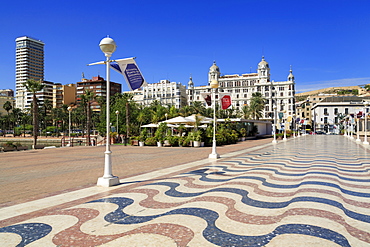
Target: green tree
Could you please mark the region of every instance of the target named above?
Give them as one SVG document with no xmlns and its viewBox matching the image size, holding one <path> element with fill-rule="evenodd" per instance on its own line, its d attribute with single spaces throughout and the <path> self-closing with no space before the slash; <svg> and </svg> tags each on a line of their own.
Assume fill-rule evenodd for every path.
<svg viewBox="0 0 370 247">
<path fill-rule="evenodd" d="M 242 118 L 247 119 L 249 119 L 250 115 L 249 107 L 248 105 L 244 105 L 241 109 L 241 114 Z"/>
<path fill-rule="evenodd" d="M 11 102 L 10 101 L 6 101 L 3 105 L 3 108 L 6 110 L 7 114 L 8 118 L 7 116 L 7 121 L 6 121 L 8 124 L 8 129 L 10 129 L 10 119 L 9 112 L 13 107 Z"/>
<path fill-rule="evenodd" d="M 46 99 L 45 99 L 41 107 L 40 112 L 41 122 L 42 120 L 43 132 L 44 130 L 46 135 L 46 129 L 48 126 L 48 124 L 51 120 L 50 113 L 53 108 L 52 102 L 50 100 Z"/>
<path fill-rule="evenodd" d="M 32 93 L 32 97 L 33 117 L 33 144 L 34 146 L 37 145 L 38 125 L 38 106 L 36 94 L 39 90 L 40 92 L 44 87 L 44 86 L 41 81 L 42 80 L 38 81 L 31 79 L 29 79 L 24 83 L 23 84 L 28 92 Z"/>
<path fill-rule="evenodd" d="M 194 114 L 199 114 L 203 116 L 205 112 L 205 108 L 206 109 L 203 103 L 204 102 L 198 101 L 196 101 L 190 106 L 193 113 Z"/>
<path fill-rule="evenodd" d="M 21 109 L 17 108 L 13 108 L 11 116 L 11 119 L 13 123 L 13 136 L 15 137 L 16 135 L 20 135 L 20 133 L 16 133 L 16 127 L 20 120 L 22 115 L 22 113 Z"/>
<path fill-rule="evenodd" d="M 262 117 L 262 113 L 264 108 L 265 103 L 263 98 L 262 97 L 261 93 L 257 92 L 256 92 L 252 94 L 252 97 L 249 105 L 249 109 L 250 115 L 252 119 L 257 120 Z"/>
</svg>

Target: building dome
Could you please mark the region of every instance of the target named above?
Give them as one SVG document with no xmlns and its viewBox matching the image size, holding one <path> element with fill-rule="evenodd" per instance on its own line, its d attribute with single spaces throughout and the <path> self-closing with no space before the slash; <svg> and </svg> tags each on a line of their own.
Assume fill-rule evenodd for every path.
<svg viewBox="0 0 370 247">
<path fill-rule="evenodd" d="M 265 61 L 264 56 L 263 55 L 261 62 L 258 64 L 258 68 L 269 68 L 269 66 L 268 62 Z"/>
<path fill-rule="evenodd" d="M 212 66 L 210 68 L 210 72 L 209 70 L 210 74 L 212 72 L 218 72 L 219 74 L 220 70 L 219 68 L 216 64 L 216 61 L 214 61 Z"/>
<path fill-rule="evenodd" d="M 191 88 L 189 87 L 194 87 L 194 84 L 192 80 L 192 76 L 191 75 L 188 83 L 188 87 Z"/>
<path fill-rule="evenodd" d="M 290 73 L 288 77 L 288 81 L 294 81 L 294 76 L 292 72 L 292 68 L 290 68 Z"/>
</svg>

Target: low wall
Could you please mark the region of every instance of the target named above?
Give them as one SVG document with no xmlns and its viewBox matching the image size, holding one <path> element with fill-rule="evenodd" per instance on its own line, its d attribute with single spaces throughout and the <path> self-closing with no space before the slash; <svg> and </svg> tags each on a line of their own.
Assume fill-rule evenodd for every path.
<svg viewBox="0 0 370 247">
<path fill-rule="evenodd" d="M 8 142 L 12 142 L 13 144 L 17 143 L 21 143 L 23 147 L 24 146 L 27 146 L 30 150 L 33 144 L 33 139 L 31 138 L 11 138 L 3 137 L 1 138 L 0 139 L 0 146 Z M 37 140 L 37 144 L 40 145 L 49 146 L 53 146 L 60 147 L 61 145 L 61 139 L 53 138 L 38 138 Z"/>
</svg>

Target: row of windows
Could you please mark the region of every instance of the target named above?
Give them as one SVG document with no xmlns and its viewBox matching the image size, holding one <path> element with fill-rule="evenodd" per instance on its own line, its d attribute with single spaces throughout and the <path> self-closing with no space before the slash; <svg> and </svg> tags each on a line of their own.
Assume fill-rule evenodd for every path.
<svg viewBox="0 0 370 247">
<path fill-rule="evenodd" d="M 334 115 L 338 115 L 339 113 L 338 108 L 334 108 Z M 329 115 L 328 110 L 328 108 L 324 108 L 324 115 Z M 345 110 L 344 114 L 349 114 L 349 108 L 345 108 Z"/>
</svg>

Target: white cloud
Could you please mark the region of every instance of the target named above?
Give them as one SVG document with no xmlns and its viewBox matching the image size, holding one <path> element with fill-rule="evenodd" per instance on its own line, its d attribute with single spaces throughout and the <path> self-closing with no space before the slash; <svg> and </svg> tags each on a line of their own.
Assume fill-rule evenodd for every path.
<svg viewBox="0 0 370 247">
<path fill-rule="evenodd" d="M 296 85 L 296 93 L 306 92 L 316 90 L 332 87 L 337 87 L 354 86 L 358 86 L 368 84 L 370 83 L 370 77 L 365 77 L 363 78 L 349 78 L 333 80 L 321 81 L 310 82 L 298 83 Z"/>
</svg>

